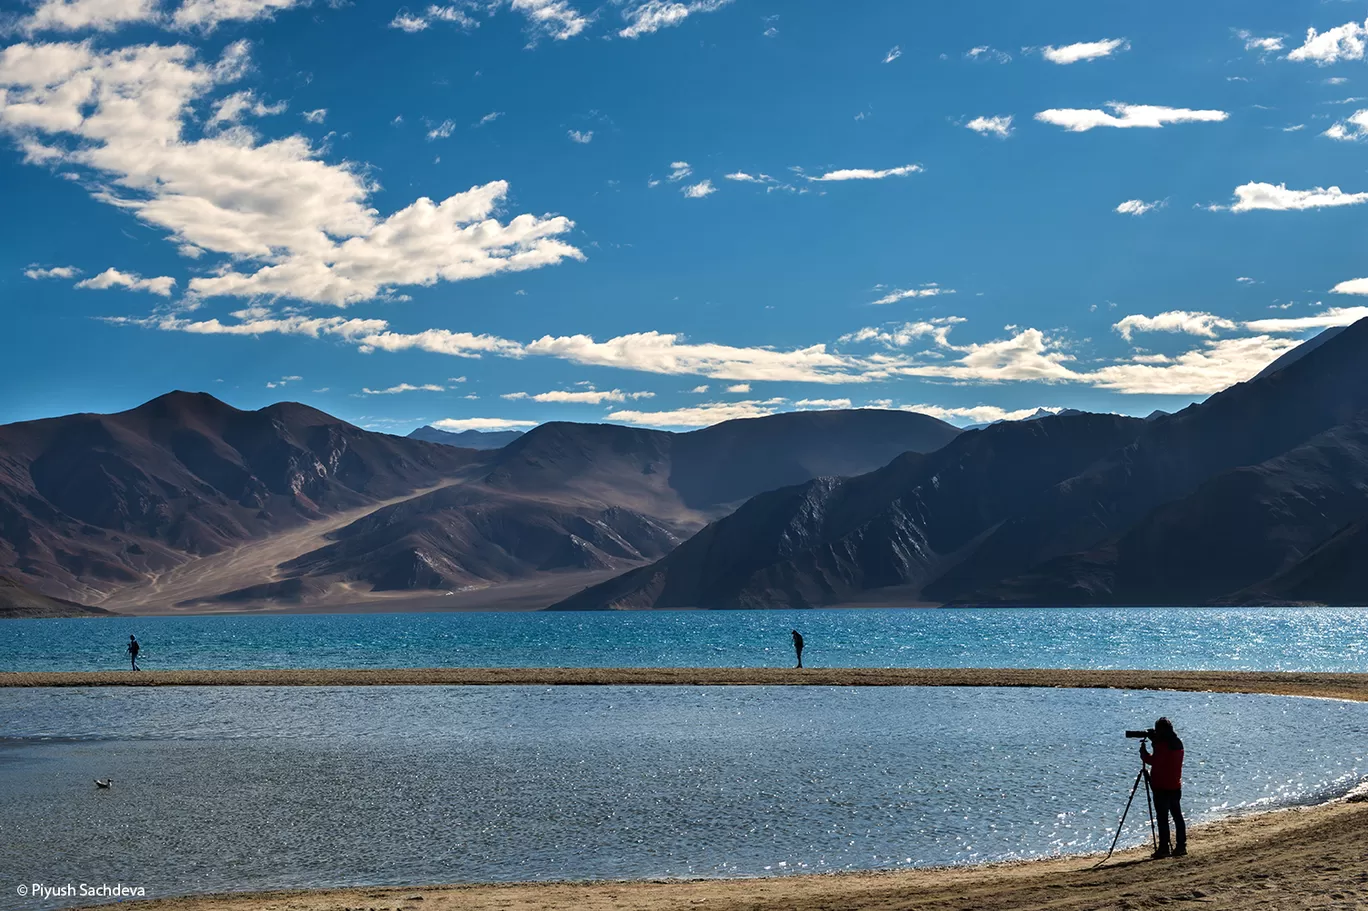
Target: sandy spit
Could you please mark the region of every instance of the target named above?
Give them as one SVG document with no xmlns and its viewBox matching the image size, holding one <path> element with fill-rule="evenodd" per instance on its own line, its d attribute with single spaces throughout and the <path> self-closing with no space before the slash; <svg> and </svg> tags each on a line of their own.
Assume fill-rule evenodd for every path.
<svg viewBox="0 0 1368 911">
<path fill-rule="evenodd" d="M 921 669 L 659 668 L 424 668 L 416 669 L 289 669 L 65 672 L 0 672 L 0 687 L 191 686 L 551 685 L 689 685 L 956 686 L 1103 688 L 1254 693 L 1324 697 L 1368 701 L 1368 674 L 1277 672 L 1008 669 Z"/>
</svg>

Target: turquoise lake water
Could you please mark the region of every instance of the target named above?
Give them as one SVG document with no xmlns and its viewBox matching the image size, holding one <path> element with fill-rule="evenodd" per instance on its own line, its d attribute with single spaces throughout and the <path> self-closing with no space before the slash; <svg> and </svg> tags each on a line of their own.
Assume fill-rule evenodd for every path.
<svg viewBox="0 0 1368 911">
<path fill-rule="evenodd" d="M 798 628 L 806 637 L 805 663 L 815 667 L 1016 667 L 1368 671 L 1368 609 L 1201 609 L 821 610 L 791 611 L 548 613 L 443 613 L 12 620 L 0 622 L 0 670 L 93 670 L 126 667 L 123 648 L 131 632 L 144 644 L 140 663 L 148 669 L 320 667 L 671 666 L 787 667 L 793 660 L 789 629 Z"/>
<path fill-rule="evenodd" d="M 116 882 L 146 888 L 150 897 L 194 892 L 354 885 L 599 878 L 727 877 L 967 863 L 1107 849 L 1138 767 L 1136 744 L 1121 733 L 1168 714 L 1187 743 L 1184 801 L 1190 823 L 1261 809 L 1318 802 L 1345 792 L 1368 775 L 1368 704 L 1250 695 L 1023 689 L 761 687 L 376 687 L 346 688 L 0 689 L 0 907 L 44 908 L 31 899 L 15 904 L 15 883 Z M 1143 802 L 1128 817 L 1123 845 L 1149 840 Z M 115 779 L 110 791 L 95 790 L 95 777 Z M 1190 841 L 1195 860 L 1203 849 L 1199 832 Z"/>
</svg>

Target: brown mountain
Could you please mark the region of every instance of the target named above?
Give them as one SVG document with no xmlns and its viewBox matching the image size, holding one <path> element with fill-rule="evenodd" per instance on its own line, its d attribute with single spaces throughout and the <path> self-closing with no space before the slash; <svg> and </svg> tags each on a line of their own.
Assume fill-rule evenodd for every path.
<svg viewBox="0 0 1368 911">
<path fill-rule="evenodd" d="M 455 476 L 477 459 L 475 452 L 368 432 L 301 404 L 281 403 L 256 411 L 240 411 L 204 393 L 173 392 L 126 412 L 111 415 L 83 414 L 0 426 L 0 567 L 44 594 L 90 601 L 190 561 L 336 513 L 367 506 Z"/>
<path fill-rule="evenodd" d="M 861 411 L 794 413 L 725 423 L 683 434 L 618 426 L 554 422 L 541 425 L 488 457 L 478 478 L 382 508 L 328 535 L 328 542 L 278 566 L 274 587 L 227 592 L 226 601 L 268 596 L 305 600 L 332 583 L 359 585 L 369 591 L 460 590 L 554 574 L 558 576 L 626 569 L 660 558 L 712 518 L 726 514 L 737 501 L 774 486 L 829 473 L 867 471 L 906 451 L 935 449 L 958 434 L 954 427 L 923 415 L 892 411 Z M 542 603 L 547 604 L 576 587 L 573 579 L 562 579 L 560 592 Z"/>
</svg>

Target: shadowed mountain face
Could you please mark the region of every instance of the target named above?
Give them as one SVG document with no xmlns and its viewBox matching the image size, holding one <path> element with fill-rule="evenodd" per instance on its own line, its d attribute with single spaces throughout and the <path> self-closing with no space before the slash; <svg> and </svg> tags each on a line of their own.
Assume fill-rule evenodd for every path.
<svg viewBox="0 0 1368 911">
<path fill-rule="evenodd" d="M 501 448 L 521 436 L 523 431 L 497 431 L 491 432 L 472 430 L 457 432 L 444 431 L 430 426 L 423 426 L 408 434 L 407 438 L 463 448 L 479 450 L 488 450 Z"/>
<path fill-rule="evenodd" d="M 871 411 L 782 415 L 678 434 L 604 425 L 546 424 L 497 450 L 479 451 L 368 432 L 299 404 L 283 404 L 245 413 L 204 394 L 173 393 L 118 415 L 78 415 L 0 427 L 0 567 L 43 594 L 139 609 L 191 604 L 316 600 L 332 590 L 346 594 L 485 586 L 546 573 L 598 572 L 631 567 L 662 556 L 693 531 L 754 493 L 821 473 L 869 471 L 904 451 L 934 449 L 957 435 L 956 428 L 919 414 Z"/>
<path fill-rule="evenodd" d="M 1368 601 L 1368 590 L 1353 589 L 1349 555 L 1362 545 L 1362 532 L 1337 532 L 1368 514 L 1368 320 L 1321 340 L 1279 369 L 1180 412 L 1142 421 L 1073 414 L 968 432 L 928 457 L 904 457 L 884 469 L 840 482 L 819 482 L 759 495 L 658 562 L 584 591 L 557 606 L 565 608 L 798 606 L 844 603 L 961 602 L 999 604 L 1200 604 L 1234 598 L 1289 597 L 1318 589 L 1340 603 Z M 1341 583 L 1317 577 L 1333 565 Z"/>
<path fill-rule="evenodd" d="M 49 594 L 82 597 L 139 581 L 175 565 L 333 513 L 385 500 L 455 475 L 477 457 L 470 451 L 367 432 L 301 404 L 283 403 L 252 412 L 239 411 L 206 394 L 176 392 L 113 416 L 86 414 L 0 426 L 0 563 L 20 580 Z"/>
</svg>

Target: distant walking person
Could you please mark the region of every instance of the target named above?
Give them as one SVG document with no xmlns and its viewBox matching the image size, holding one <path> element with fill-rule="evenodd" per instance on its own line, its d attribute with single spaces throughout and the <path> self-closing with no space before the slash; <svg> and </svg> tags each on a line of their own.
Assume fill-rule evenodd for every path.
<svg viewBox="0 0 1368 911">
<path fill-rule="evenodd" d="M 803 667 L 802 660 L 802 656 L 804 645 L 804 638 L 796 629 L 791 631 L 793 643 L 795 649 L 797 661 L 796 668 L 800 669 Z"/>
<path fill-rule="evenodd" d="M 1152 767 L 1150 779 L 1154 801 L 1154 810 L 1158 818 L 1159 844 L 1154 857 L 1184 856 L 1186 852 L 1186 830 L 1181 808 L 1182 766 L 1184 755 L 1183 743 L 1178 737 L 1170 720 L 1162 716 L 1155 724 L 1152 733 L 1155 748 L 1151 754 L 1142 740 L 1140 750 L 1142 761 Z M 1173 817 L 1176 841 L 1170 851 L 1169 814 Z"/>
<path fill-rule="evenodd" d="M 130 634 L 129 641 L 126 650 L 130 657 L 133 671 L 138 671 L 137 660 L 140 649 L 140 645 L 137 641 L 134 635 Z"/>
</svg>

